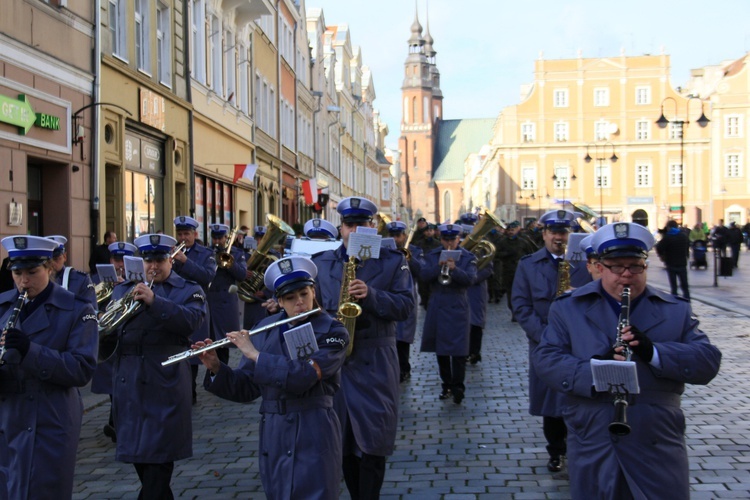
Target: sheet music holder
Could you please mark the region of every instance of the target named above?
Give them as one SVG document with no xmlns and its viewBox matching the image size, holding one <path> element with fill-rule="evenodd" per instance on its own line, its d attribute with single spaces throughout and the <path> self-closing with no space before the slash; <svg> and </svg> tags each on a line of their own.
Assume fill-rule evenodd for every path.
<svg viewBox="0 0 750 500">
<path fill-rule="evenodd" d="M 114 264 L 96 264 L 97 275 L 98 275 L 101 283 L 105 283 L 116 284 L 118 281 L 118 277 L 115 268 Z"/>
<path fill-rule="evenodd" d="M 587 257 L 584 251 L 580 249 L 580 242 L 589 234 L 585 233 L 570 233 L 568 236 L 568 242 L 564 259 L 570 262 L 586 262 Z"/>
<path fill-rule="evenodd" d="M 368 259 L 378 259 L 380 253 L 382 236 L 376 234 L 370 234 L 359 230 L 364 229 L 375 229 L 373 228 L 365 228 L 359 227 L 356 232 L 349 235 L 347 250 L 347 255 L 357 257 L 360 261 L 364 261 Z"/>
<path fill-rule="evenodd" d="M 317 341 L 311 323 L 307 322 L 299 326 L 290 329 L 283 333 L 284 337 L 290 359 L 308 359 L 314 352 L 318 351 Z"/>
<path fill-rule="evenodd" d="M 397 246 L 393 237 L 383 237 L 381 241 L 381 248 L 387 248 L 395 250 L 397 249 Z"/>
<path fill-rule="evenodd" d="M 141 257 L 127 256 L 124 256 L 125 278 L 127 280 L 135 283 L 140 282 L 146 282 L 145 278 L 146 276 L 144 261 Z"/>
<path fill-rule="evenodd" d="M 590 363 L 595 389 L 598 392 L 606 392 L 632 394 L 636 394 L 640 393 L 636 365 L 634 361 L 623 361 L 591 359 Z"/>
</svg>

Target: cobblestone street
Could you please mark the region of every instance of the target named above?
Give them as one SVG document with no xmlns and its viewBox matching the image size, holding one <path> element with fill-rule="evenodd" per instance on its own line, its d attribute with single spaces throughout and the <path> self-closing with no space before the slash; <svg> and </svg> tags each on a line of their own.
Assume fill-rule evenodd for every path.
<svg viewBox="0 0 750 500">
<path fill-rule="evenodd" d="M 527 343 L 521 328 L 511 321 L 505 303 L 490 306 L 481 364 L 467 367 L 467 395 L 461 407 L 438 399 L 439 385 L 435 356 L 416 353 L 419 339 L 412 349 L 413 378 L 402 385 L 400 425 L 395 453 L 388 461 L 382 498 L 501 498 L 569 498 L 568 481 L 554 478 L 547 470 L 541 419 L 527 415 Z M 704 330 L 723 352 L 722 371 L 708 387 L 688 387 L 682 402 L 688 421 L 687 440 L 690 451 L 692 498 L 748 498 L 750 494 L 750 427 L 746 365 L 750 355 L 747 316 L 694 301 L 694 308 Z M 258 405 L 228 403 L 202 391 L 194 411 L 194 458 L 176 463 L 172 485 L 176 495 L 185 498 L 263 498 L 257 463 Z M 139 485 L 133 466 L 114 461 L 114 445 L 101 434 L 110 404 L 87 395 L 89 410 L 85 416 L 76 473 L 75 498 L 136 498 Z M 348 497 L 342 482 L 342 498 Z"/>
</svg>

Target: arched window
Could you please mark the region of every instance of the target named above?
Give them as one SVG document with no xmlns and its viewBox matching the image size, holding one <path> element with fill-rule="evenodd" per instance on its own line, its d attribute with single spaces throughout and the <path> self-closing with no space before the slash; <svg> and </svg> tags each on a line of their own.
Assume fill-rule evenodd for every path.
<svg viewBox="0 0 750 500">
<path fill-rule="evenodd" d="M 416 119 L 418 115 L 417 112 L 417 98 L 413 96 L 412 101 L 412 109 L 411 111 L 412 123 L 416 123 Z"/>
<path fill-rule="evenodd" d="M 265 210 L 263 197 L 262 188 L 259 188 L 256 199 L 257 206 L 256 217 L 256 225 L 265 225 L 265 215 L 266 211 Z"/>
<path fill-rule="evenodd" d="M 404 123 L 409 123 L 409 102 L 408 97 L 404 97 L 403 111 L 404 117 Z"/>
<path fill-rule="evenodd" d="M 443 221 L 452 222 L 451 215 L 452 211 L 451 204 L 451 191 L 445 191 L 443 197 Z"/>
</svg>

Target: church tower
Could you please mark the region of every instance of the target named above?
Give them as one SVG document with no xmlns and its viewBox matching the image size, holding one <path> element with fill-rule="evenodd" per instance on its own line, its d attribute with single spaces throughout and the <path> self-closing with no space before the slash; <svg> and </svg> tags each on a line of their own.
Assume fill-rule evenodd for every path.
<svg viewBox="0 0 750 500">
<path fill-rule="evenodd" d="M 435 52 L 433 48 L 433 40 L 429 33 L 429 19 L 426 37 L 421 36 L 423 30 L 418 18 L 418 14 L 415 1 L 415 16 L 411 28 L 411 35 L 408 41 L 408 53 L 405 63 L 405 74 L 402 86 L 402 114 L 400 143 L 401 157 L 401 195 L 412 219 L 416 216 L 418 211 L 431 222 L 438 222 L 437 190 L 433 181 L 433 169 L 434 141 L 439 120 L 442 116 L 442 94 L 439 88 L 439 73 L 435 65 Z"/>
</svg>

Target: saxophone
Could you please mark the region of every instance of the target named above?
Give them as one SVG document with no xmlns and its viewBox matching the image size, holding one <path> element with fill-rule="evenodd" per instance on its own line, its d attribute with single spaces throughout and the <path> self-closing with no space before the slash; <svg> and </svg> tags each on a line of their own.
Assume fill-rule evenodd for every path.
<svg viewBox="0 0 750 500">
<path fill-rule="evenodd" d="M 350 356 L 353 350 L 356 319 L 362 312 L 362 307 L 353 300 L 355 300 L 349 293 L 348 289 L 352 280 L 356 279 L 356 257 L 350 256 L 348 261 L 344 264 L 340 296 L 336 319 L 343 323 L 349 334 L 350 339 L 347 348 L 346 357 Z"/>
<path fill-rule="evenodd" d="M 566 292 L 570 287 L 570 262 L 563 258 L 558 261 L 557 288 L 556 292 L 556 296 L 559 296 Z M 565 254 L 567 245 L 563 244 L 563 257 Z"/>
</svg>

